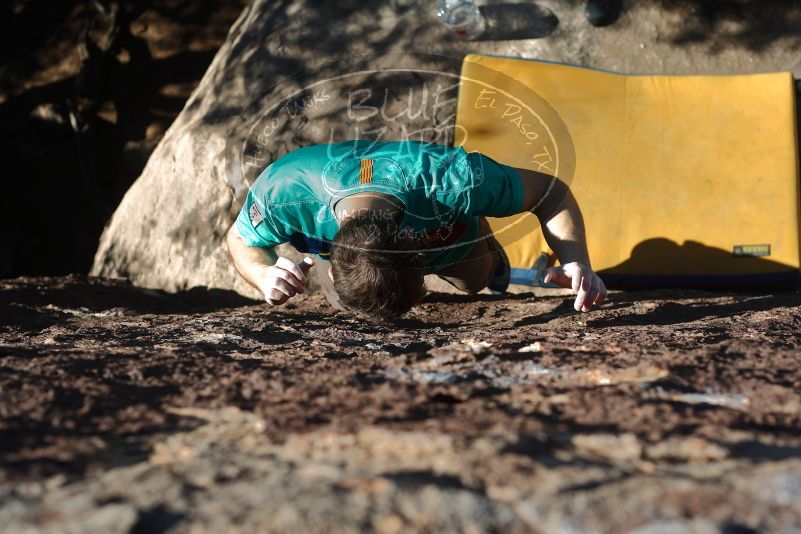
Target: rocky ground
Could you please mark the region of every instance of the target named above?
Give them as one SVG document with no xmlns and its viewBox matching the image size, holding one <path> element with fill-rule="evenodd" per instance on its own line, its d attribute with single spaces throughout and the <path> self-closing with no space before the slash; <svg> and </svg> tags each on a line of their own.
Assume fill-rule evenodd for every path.
<svg viewBox="0 0 801 534">
<path fill-rule="evenodd" d="M 423 530 L 581 532 L 797 532 L 801 522 L 801 369 L 799 365 L 801 294 L 719 294 L 671 291 L 612 294 L 608 304 L 589 314 L 574 313 L 569 296 L 521 294 L 506 297 L 433 294 L 404 321 L 387 329 L 330 310 L 318 294 L 275 310 L 226 292 L 197 290 L 171 295 L 98 278 L 18 278 L 0 282 L 0 524 L 3 531 L 96 532 L 212 532 L 260 529 L 291 532 Z"/>
</svg>

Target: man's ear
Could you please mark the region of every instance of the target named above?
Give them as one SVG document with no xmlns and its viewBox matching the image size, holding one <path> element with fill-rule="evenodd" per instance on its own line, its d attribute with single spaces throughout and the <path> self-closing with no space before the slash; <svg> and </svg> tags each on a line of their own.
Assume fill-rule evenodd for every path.
<svg viewBox="0 0 801 534">
<path fill-rule="evenodd" d="M 332 266 L 329 266 L 327 271 L 330 278 L 332 282 L 334 281 L 333 272 Z"/>
</svg>

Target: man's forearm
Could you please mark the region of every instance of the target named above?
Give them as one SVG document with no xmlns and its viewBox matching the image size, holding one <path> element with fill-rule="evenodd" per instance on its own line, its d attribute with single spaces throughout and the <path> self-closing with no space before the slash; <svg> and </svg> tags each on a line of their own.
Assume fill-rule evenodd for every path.
<svg viewBox="0 0 801 534">
<path fill-rule="evenodd" d="M 535 211 L 540 221 L 545 240 L 554 252 L 562 265 L 572 262 L 578 262 L 591 267 L 586 241 L 584 223 L 578 203 L 566 184 L 561 181 L 557 181 L 547 198 Z"/>
<path fill-rule="evenodd" d="M 227 241 L 229 253 L 236 269 L 247 282 L 254 287 L 261 290 L 256 281 L 262 271 L 275 264 L 277 259 L 275 252 L 269 248 L 251 247 L 246 245 L 242 240 L 234 226 L 232 226 L 227 235 Z"/>
<path fill-rule="evenodd" d="M 552 283 L 564 288 L 571 288 L 577 293 L 574 308 L 578 311 L 586 312 L 606 298 L 607 291 L 602 279 L 592 270 L 587 249 L 583 218 L 577 202 L 566 183 L 549 175 L 525 169 L 517 169 L 521 176 L 523 189 L 523 210 L 533 213 L 538 217 L 544 238 L 559 259 L 561 266 L 546 269 L 543 279 L 544 283 Z"/>
</svg>

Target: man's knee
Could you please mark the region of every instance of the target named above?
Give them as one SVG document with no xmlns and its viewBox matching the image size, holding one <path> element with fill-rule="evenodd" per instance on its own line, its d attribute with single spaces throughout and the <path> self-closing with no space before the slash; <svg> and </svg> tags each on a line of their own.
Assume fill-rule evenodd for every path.
<svg viewBox="0 0 801 534">
<path fill-rule="evenodd" d="M 460 264 L 459 269 L 455 272 L 439 276 L 458 289 L 469 294 L 475 294 L 487 287 L 492 279 L 495 268 L 495 254 L 485 254 L 464 262 Z"/>
<path fill-rule="evenodd" d="M 485 279 L 476 279 L 468 281 L 464 290 L 466 292 L 469 294 L 475 294 L 479 292 L 488 286 L 491 280 L 491 272 L 489 276 L 485 277 Z"/>
</svg>

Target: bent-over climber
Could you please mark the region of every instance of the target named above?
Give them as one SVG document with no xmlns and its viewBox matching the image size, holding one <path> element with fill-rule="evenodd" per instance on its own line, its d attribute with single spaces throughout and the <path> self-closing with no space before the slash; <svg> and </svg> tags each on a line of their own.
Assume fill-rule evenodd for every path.
<svg viewBox="0 0 801 534">
<path fill-rule="evenodd" d="M 314 267 L 323 292 L 332 306 L 353 311 L 381 323 L 399 318 L 424 297 L 424 274 L 436 274 L 463 292 L 474 293 L 486 288 L 498 294 L 507 291 L 511 271 L 505 252 L 492 234 L 486 217 L 503 217 L 530 211 L 538 217 L 545 240 L 561 263 L 544 271 L 543 281 L 576 291 L 574 308 L 586 312 L 606 298 L 606 286 L 591 268 L 586 245 L 583 219 L 577 202 L 564 181 L 544 173 L 504 165 L 481 153 L 419 141 L 383 142 L 358 140 L 304 147 L 288 153 L 268 166 L 251 186 L 244 204 L 226 239 L 237 272 L 262 293 L 269 304 L 278 305 L 305 291 L 310 269 Z M 298 263 L 276 254 L 273 247 L 288 242 L 302 253 L 317 254 Z"/>
</svg>

